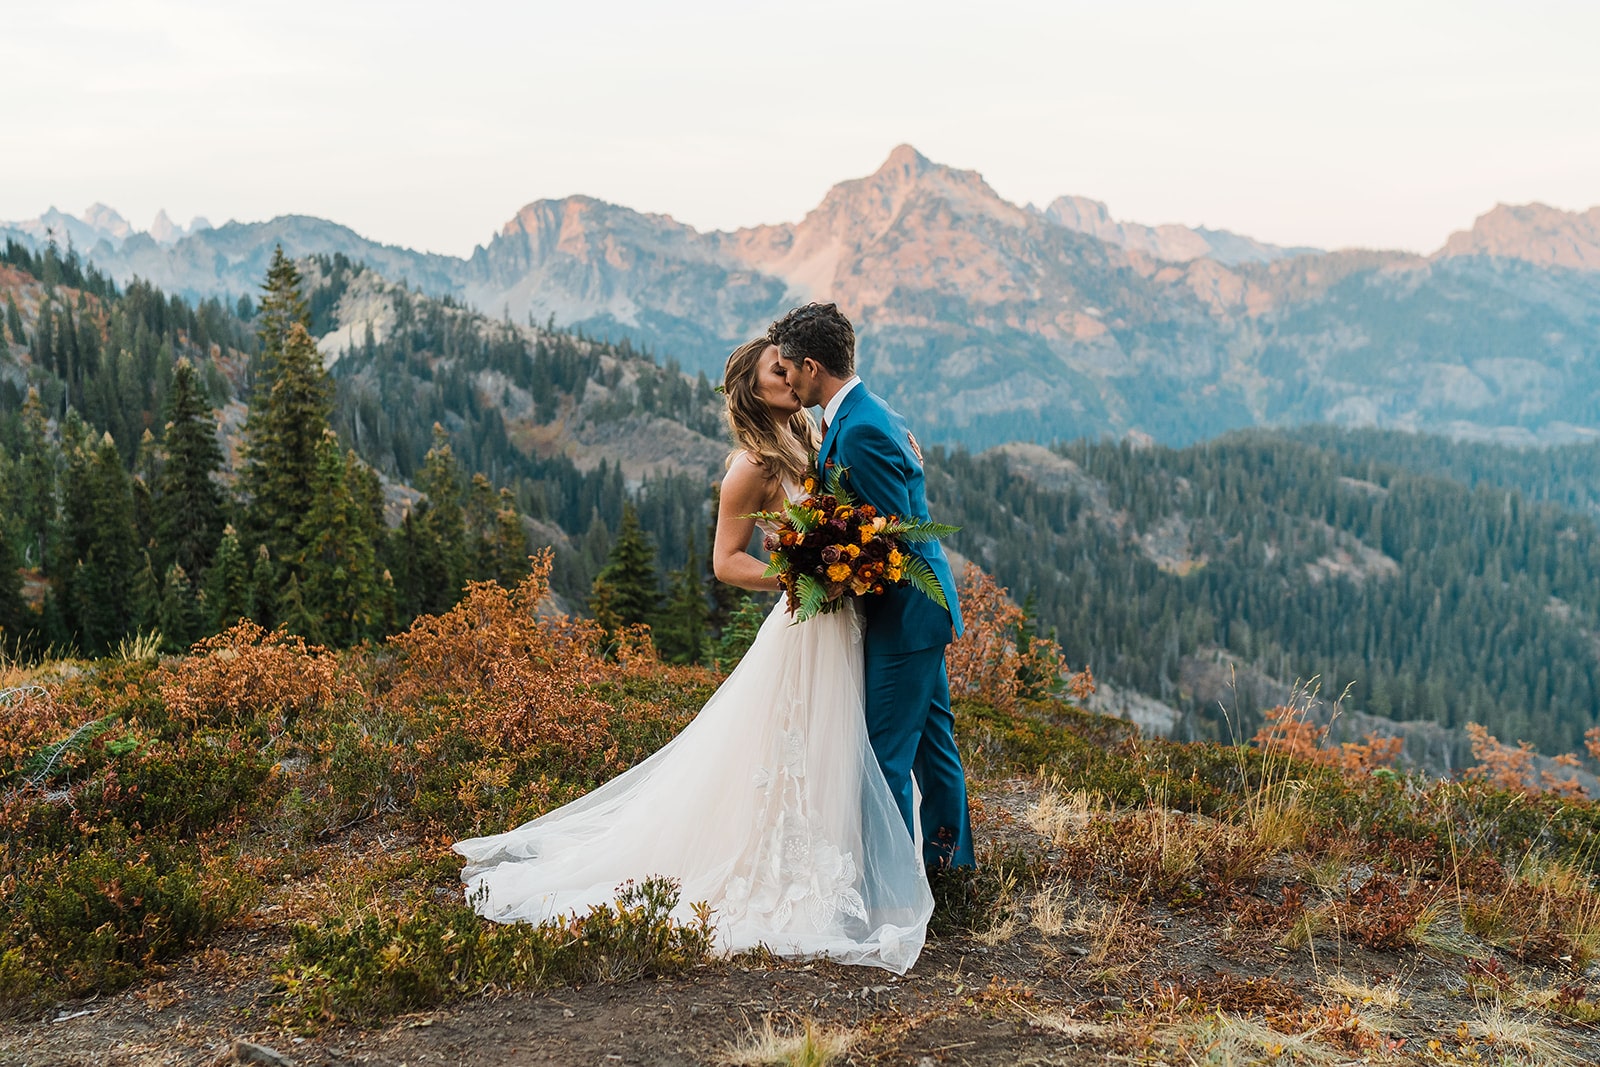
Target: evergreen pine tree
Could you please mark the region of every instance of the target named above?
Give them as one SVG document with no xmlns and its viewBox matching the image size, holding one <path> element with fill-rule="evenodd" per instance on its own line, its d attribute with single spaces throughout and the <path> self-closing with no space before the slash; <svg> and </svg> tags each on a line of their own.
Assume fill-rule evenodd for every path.
<svg viewBox="0 0 1600 1067">
<path fill-rule="evenodd" d="M 624 508 L 617 538 L 611 549 L 607 562 L 595 580 L 595 596 L 591 600 L 591 609 L 596 611 L 595 602 L 604 586 L 606 609 L 621 626 L 648 622 L 655 614 L 660 598 L 655 562 L 656 553 L 648 537 L 639 525 L 637 514 L 632 505 L 627 503 Z"/>
<path fill-rule="evenodd" d="M 211 565 L 206 574 L 205 605 L 208 624 L 213 633 L 232 627 L 242 617 L 250 617 L 252 613 L 250 576 L 244 551 L 233 525 L 229 524 L 224 529 Z"/>
<path fill-rule="evenodd" d="M 738 607 L 730 616 L 715 645 L 713 657 L 715 667 L 723 672 L 731 671 L 738 663 L 754 641 L 761 626 L 772 610 L 771 605 L 747 594 L 742 598 Z"/>
<path fill-rule="evenodd" d="M 312 487 L 312 501 L 298 534 L 304 546 L 295 571 L 304 579 L 296 586 L 306 627 L 304 636 L 323 643 L 353 644 L 376 633 L 386 613 L 380 601 L 382 586 L 365 509 L 350 488 L 346 477 L 347 465 L 334 432 L 327 430 L 318 452 L 318 467 Z M 284 614 L 286 623 L 297 625 L 289 613 Z"/>
<path fill-rule="evenodd" d="M 13 345 L 20 347 L 27 347 L 27 340 L 22 319 L 13 294 L 9 290 L 7 294 L 6 323 Z"/>
<path fill-rule="evenodd" d="M 152 486 L 152 505 L 159 559 L 177 564 L 190 576 L 200 576 L 210 565 L 224 526 L 223 492 L 213 476 L 222 468 L 223 456 L 217 437 L 217 425 L 197 371 L 187 359 L 180 359 L 174 368 L 165 407 L 164 460 Z"/>
<path fill-rule="evenodd" d="M 303 325 L 296 321 L 289 326 L 267 396 L 258 398 L 245 423 L 246 465 L 242 480 L 247 500 L 246 513 L 252 539 L 269 547 L 274 558 L 293 566 L 302 554 L 301 528 L 312 505 L 312 486 L 317 476 L 318 450 L 328 426 L 332 405 L 332 388 L 315 344 Z"/>
<path fill-rule="evenodd" d="M 7 523 L 0 521 L 0 653 L 14 657 L 33 646 L 36 627 L 36 623 L 22 595 L 22 581 L 13 534 Z"/>
<path fill-rule="evenodd" d="M 474 580 L 494 579 L 495 574 L 493 539 L 496 525 L 497 501 L 493 486 L 482 472 L 473 474 L 464 510 L 468 550 L 467 576 Z"/>
<path fill-rule="evenodd" d="M 257 545 L 256 558 L 250 572 L 250 615 L 259 624 L 268 628 L 275 628 L 281 618 L 279 610 L 279 572 L 266 545 Z"/>
<path fill-rule="evenodd" d="M 491 565 L 492 569 L 491 577 L 506 588 L 512 588 L 529 573 L 529 547 L 527 533 L 510 490 L 502 487 L 499 494 L 499 501 L 492 541 Z"/>
<path fill-rule="evenodd" d="M 146 620 L 140 617 L 153 606 L 154 591 L 138 587 L 143 554 L 138 547 L 130 482 L 113 439 L 106 433 L 97 446 L 86 443 L 74 448 L 66 473 L 63 557 L 69 564 L 64 579 L 64 605 L 68 622 L 84 652 L 94 656 L 108 651 L 135 626 Z"/>
<path fill-rule="evenodd" d="M 456 603 L 467 576 L 469 563 L 467 550 L 465 517 L 461 498 L 460 473 L 444 428 L 435 422 L 432 444 L 414 486 L 426 497 L 412 513 L 416 553 L 414 578 L 416 582 L 413 611 L 419 614 L 441 614 Z"/>
<path fill-rule="evenodd" d="M 168 569 L 164 580 L 156 618 L 156 627 L 162 636 L 164 649 L 175 652 L 184 651 L 200 636 L 203 625 L 202 608 L 194 589 L 180 564 L 174 563 Z"/>
<path fill-rule="evenodd" d="M 140 564 L 133 577 L 129 594 L 126 634 L 140 634 L 158 630 L 158 622 L 162 589 L 157 577 L 148 551 L 140 550 L 138 554 Z"/>
<path fill-rule="evenodd" d="M 17 549 L 22 567 L 45 568 L 52 554 L 57 527 L 58 471 L 61 457 L 56 447 L 48 438 L 43 407 L 37 389 L 30 389 L 23 406 L 21 444 L 13 476 L 15 487 L 13 496 L 19 537 Z"/>
<path fill-rule="evenodd" d="M 294 264 L 277 245 L 262 288 L 263 292 L 257 311 L 257 333 L 262 343 L 261 370 L 266 380 L 257 384 L 257 392 L 268 392 L 277 374 L 279 360 L 287 349 L 292 329 L 297 324 L 309 331 L 311 324 L 308 304 L 301 292 L 301 278 Z"/>
<path fill-rule="evenodd" d="M 653 631 L 657 649 L 664 658 L 673 663 L 698 663 L 705 657 L 707 639 L 706 626 L 709 610 L 704 582 L 700 570 L 700 561 L 694 536 L 690 533 L 685 566 L 672 572 L 670 576 L 668 601 Z"/>
</svg>

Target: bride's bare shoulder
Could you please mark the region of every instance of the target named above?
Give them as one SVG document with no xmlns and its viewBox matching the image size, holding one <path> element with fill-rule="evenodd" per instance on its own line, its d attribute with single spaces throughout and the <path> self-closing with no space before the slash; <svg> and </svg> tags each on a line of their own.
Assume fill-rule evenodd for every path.
<svg viewBox="0 0 1600 1067">
<path fill-rule="evenodd" d="M 763 464 L 748 451 L 740 451 L 733 456 L 722 483 L 722 494 L 725 499 L 751 499 L 764 501 L 770 494 L 774 481 Z"/>
</svg>

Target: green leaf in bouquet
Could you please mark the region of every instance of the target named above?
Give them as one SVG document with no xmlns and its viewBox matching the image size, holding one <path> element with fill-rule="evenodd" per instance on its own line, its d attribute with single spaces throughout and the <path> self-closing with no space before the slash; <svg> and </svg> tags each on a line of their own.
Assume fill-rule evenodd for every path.
<svg viewBox="0 0 1600 1067">
<path fill-rule="evenodd" d="M 854 500 L 853 496 L 845 486 L 843 480 L 847 468 L 836 466 L 829 469 L 825 482 L 825 489 L 827 494 L 835 497 L 841 506 L 853 506 Z"/>
<path fill-rule="evenodd" d="M 803 534 L 811 532 L 819 525 L 819 521 L 814 510 L 788 501 L 784 506 L 787 516 L 787 521 L 798 531 Z"/>
<path fill-rule="evenodd" d="M 751 519 L 768 522 L 779 526 L 789 521 L 789 517 L 785 512 L 777 511 L 762 511 L 738 516 L 742 519 Z"/>
<path fill-rule="evenodd" d="M 898 537 L 908 543 L 920 543 L 940 540 L 958 531 L 961 527 L 927 521 L 891 523 L 885 526 L 884 534 Z"/>
<path fill-rule="evenodd" d="M 796 622 L 803 622 L 823 612 L 827 602 L 827 593 L 825 587 L 811 575 L 801 575 L 797 581 L 797 590 L 799 602 L 799 610 L 796 618 Z"/>
<path fill-rule="evenodd" d="M 949 608 L 945 593 L 929 565 L 918 556 L 908 555 L 902 567 L 903 576 L 906 582 L 940 606 Z"/>
<path fill-rule="evenodd" d="M 770 559 L 764 572 L 762 577 L 774 577 L 783 573 L 788 569 L 784 558 L 779 554 L 775 553 Z"/>
</svg>

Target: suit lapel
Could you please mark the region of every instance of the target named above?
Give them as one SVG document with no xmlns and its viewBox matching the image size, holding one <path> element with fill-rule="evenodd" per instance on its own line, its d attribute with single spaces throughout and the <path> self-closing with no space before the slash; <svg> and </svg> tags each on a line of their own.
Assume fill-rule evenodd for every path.
<svg viewBox="0 0 1600 1067">
<path fill-rule="evenodd" d="M 828 431 L 823 440 L 818 455 L 818 466 L 825 470 L 841 425 L 866 391 L 865 383 L 858 383 L 844 398 L 833 420 L 828 427 Z"/>
</svg>

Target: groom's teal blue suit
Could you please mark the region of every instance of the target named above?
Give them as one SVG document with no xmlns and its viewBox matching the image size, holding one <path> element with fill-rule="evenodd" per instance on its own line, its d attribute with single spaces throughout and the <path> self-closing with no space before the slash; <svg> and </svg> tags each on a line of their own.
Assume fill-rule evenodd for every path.
<svg viewBox="0 0 1600 1067">
<path fill-rule="evenodd" d="M 946 595 L 948 611 L 910 587 L 892 587 L 882 595 L 864 598 L 866 719 L 872 748 L 909 829 L 913 827 L 913 774 L 922 793 L 920 809 L 926 867 L 931 870 L 975 864 L 964 776 L 954 736 L 944 649 L 963 627 L 949 560 L 937 541 L 908 546 L 928 563 Z M 871 505 L 882 515 L 929 519 L 922 466 L 903 418 L 862 384 L 856 384 L 843 399 L 818 451 L 820 466 L 844 468 L 844 482 L 858 502 Z"/>
</svg>

